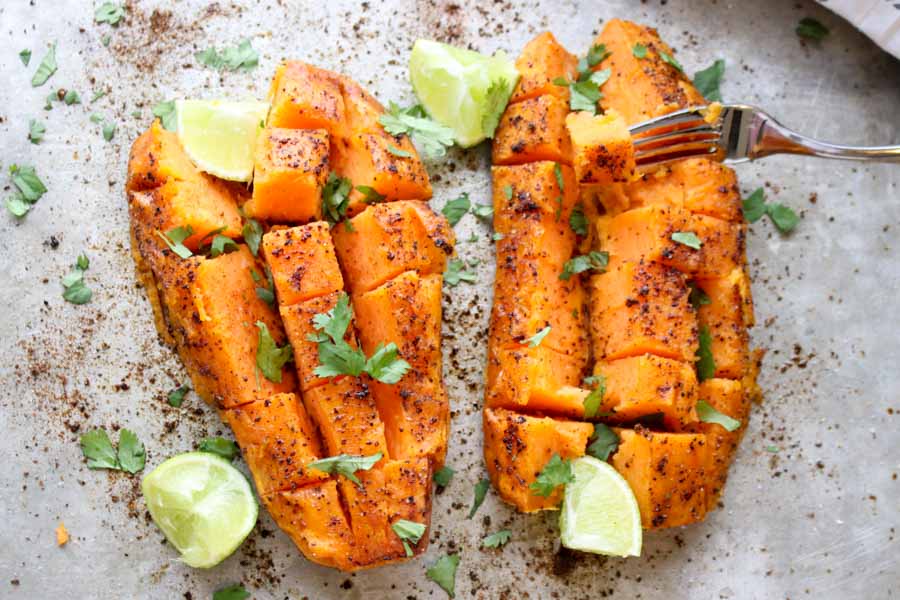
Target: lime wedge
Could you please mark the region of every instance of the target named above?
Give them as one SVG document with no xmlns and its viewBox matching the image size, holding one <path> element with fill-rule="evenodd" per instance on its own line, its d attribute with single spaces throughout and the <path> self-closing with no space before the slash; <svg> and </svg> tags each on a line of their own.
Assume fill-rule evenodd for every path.
<svg viewBox="0 0 900 600">
<path fill-rule="evenodd" d="M 188 155 L 201 170 L 224 179 L 236 181 L 248 181 L 252 179 L 254 161 L 253 157 L 256 138 L 267 115 L 269 104 L 260 102 L 238 102 L 195 100 L 177 100 L 176 105 L 177 133 Z"/>
<path fill-rule="evenodd" d="M 258 506 L 249 483 L 243 474 L 225 460 L 211 453 L 189 452 L 169 458 L 143 478 L 142 491 L 152 519 L 163 532 L 168 541 L 179 551 L 184 562 L 195 568 L 208 568 L 216 565 L 233 553 L 254 527 L 258 514 Z"/>
<path fill-rule="evenodd" d="M 501 51 L 491 56 L 437 42 L 419 39 L 414 45 L 409 62 L 411 84 L 418 98 L 430 116 L 440 123 L 454 130 L 457 143 L 463 147 L 470 147 L 491 136 L 517 82 L 519 75 L 512 60 Z"/>
<path fill-rule="evenodd" d="M 574 480 L 566 485 L 564 499 L 560 517 L 561 543 L 568 548 L 582 551 L 615 556 L 640 556 L 642 543 L 642 530 L 640 513 L 634 494 L 625 479 L 608 463 L 589 456 L 585 456 L 572 461 Z"/>
</svg>

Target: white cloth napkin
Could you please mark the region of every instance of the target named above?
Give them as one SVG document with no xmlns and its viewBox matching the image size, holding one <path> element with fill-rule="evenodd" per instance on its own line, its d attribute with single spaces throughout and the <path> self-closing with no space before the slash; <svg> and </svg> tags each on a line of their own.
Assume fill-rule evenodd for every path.
<svg viewBox="0 0 900 600">
<path fill-rule="evenodd" d="M 900 59 L 900 1 L 896 0 L 816 0 L 822 5 L 839 14 L 866 34 L 881 47 L 896 57 Z"/>
</svg>

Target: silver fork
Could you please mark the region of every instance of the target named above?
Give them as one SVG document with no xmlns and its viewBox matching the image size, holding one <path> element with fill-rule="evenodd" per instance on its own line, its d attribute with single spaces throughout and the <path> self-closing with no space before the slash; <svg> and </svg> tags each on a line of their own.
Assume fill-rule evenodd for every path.
<svg viewBox="0 0 900 600">
<path fill-rule="evenodd" d="M 639 168 L 688 157 L 707 156 L 733 163 L 749 161 L 775 154 L 795 154 L 849 160 L 900 162 L 900 146 L 857 147 L 832 144 L 812 139 L 786 128 L 769 115 L 758 108 L 745 105 L 730 104 L 721 106 L 721 112 L 716 116 L 715 107 L 701 106 L 688 108 L 646 121 L 629 128 L 634 141 L 636 162 Z"/>
</svg>

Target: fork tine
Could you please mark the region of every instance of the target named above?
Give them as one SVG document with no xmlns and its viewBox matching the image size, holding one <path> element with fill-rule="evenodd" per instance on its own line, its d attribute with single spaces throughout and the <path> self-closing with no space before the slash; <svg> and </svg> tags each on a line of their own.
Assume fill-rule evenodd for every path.
<svg viewBox="0 0 900 600">
<path fill-rule="evenodd" d="M 703 112 L 707 107 L 692 107 L 671 113 L 640 123 L 629 128 L 630 133 L 634 137 L 642 136 L 656 129 L 662 128 L 669 129 L 687 123 L 699 121 L 705 122 Z"/>
<path fill-rule="evenodd" d="M 695 140 L 718 139 L 720 135 L 719 131 L 706 124 L 704 126 L 689 128 L 691 129 L 680 129 L 656 135 L 634 139 L 633 144 L 636 150 L 658 146 L 676 144 L 683 140 L 686 141 Z"/>
<path fill-rule="evenodd" d="M 635 154 L 635 161 L 638 167 L 646 167 L 663 163 L 678 159 L 696 156 L 708 156 L 717 154 L 721 151 L 720 147 L 716 141 L 708 141 L 695 141 L 682 144 L 670 145 Z"/>
</svg>

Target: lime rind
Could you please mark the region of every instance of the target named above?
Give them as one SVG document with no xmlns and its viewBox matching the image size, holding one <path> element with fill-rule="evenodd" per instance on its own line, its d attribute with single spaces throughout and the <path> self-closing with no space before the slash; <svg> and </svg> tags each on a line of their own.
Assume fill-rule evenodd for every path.
<svg viewBox="0 0 900 600">
<path fill-rule="evenodd" d="M 463 147 L 470 147 L 491 136 L 494 131 L 486 131 L 485 123 L 492 120 L 487 118 L 493 108 L 502 111 L 518 80 L 519 75 L 514 63 L 502 50 L 491 56 L 433 41 L 420 39 L 414 44 L 409 65 L 411 82 L 417 97 L 430 116 L 440 123 L 454 130 L 457 143 Z M 506 82 L 507 91 L 499 106 L 492 101 L 489 92 L 491 85 L 502 80 Z"/>
<path fill-rule="evenodd" d="M 593 553 L 617 556 L 640 556 L 642 543 L 642 530 L 640 512 L 633 492 L 625 479 L 610 464 L 586 455 L 571 462 L 575 481 L 567 483 L 560 518 L 561 544 L 567 548 Z"/>
<path fill-rule="evenodd" d="M 190 566 L 197 568 L 209 568 L 221 562 L 236 550 L 254 527 L 258 517 L 258 506 L 249 483 L 242 473 L 225 460 L 213 454 L 200 452 L 190 452 L 175 456 L 165 461 L 143 478 L 142 490 L 150 515 L 167 539 L 179 552 L 183 561 Z"/>
<path fill-rule="evenodd" d="M 267 116 L 269 105 L 263 102 L 251 101 L 236 102 L 219 100 L 177 100 L 176 105 L 177 133 L 186 153 L 201 170 L 226 180 L 246 182 L 252 179 L 254 163 L 254 150 L 257 136 Z"/>
</svg>

